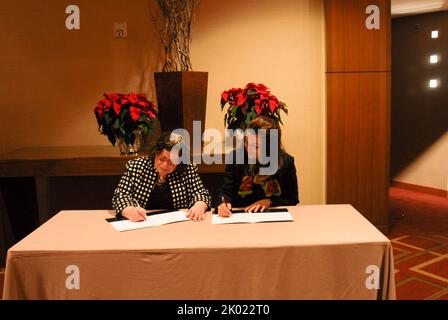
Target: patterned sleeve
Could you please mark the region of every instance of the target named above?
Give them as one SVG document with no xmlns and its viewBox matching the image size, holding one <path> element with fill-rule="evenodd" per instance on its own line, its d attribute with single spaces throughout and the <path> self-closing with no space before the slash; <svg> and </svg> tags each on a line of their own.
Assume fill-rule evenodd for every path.
<svg viewBox="0 0 448 320">
<path fill-rule="evenodd" d="M 187 191 L 189 195 L 191 195 L 189 207 L 193 206 L 197 201 L 202 201 L 206 203 L 211 208 L 211 197 L 208 190 L 204 186 L 202 181 L 198 174 L 198 170 L 196 165 L 189 165 L 187 169 L 188 178 L 188 189 Z"/>
<path fill-rule="evenodd" d="M 135 187 L 134 178 L 133 179 L 131 164 L 128 162 L 125 167 L 125 171 L 121 178 L 117 187 L 114 192 L 112 200 L 112 204 L 116 214 L 120 215 L 123 209 L 129 206 L 134 206 L 133 195 L 135 191 Z"/>
</svg>

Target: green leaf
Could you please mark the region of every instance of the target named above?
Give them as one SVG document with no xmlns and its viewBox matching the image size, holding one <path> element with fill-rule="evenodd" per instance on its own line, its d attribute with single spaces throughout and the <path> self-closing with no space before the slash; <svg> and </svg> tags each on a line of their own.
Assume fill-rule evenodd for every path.
<svg viewBox="0 0 448 320">
<path fill-rule="evenodd" d="M 247 126 L 251 121 L 252 119 L 252 115 L 253 111 L 247 113 L 246 114 L 244 122 Z"/>
<path fill-rule="evenodd" d="M 236 114 L 238 110 L 238 107 L 234 106 L 236 107 L 233 107 L 231 113 L 232 117 L 236 117 Z"/>
<path fill-rule="evenodd" d="M 115 135 L 111 134 L 113 133 L 108 133 L 107 135 L 108 139 L 111 143 L 114 147 L 116 143 L 116 139 Z"/>
<path fill-rule="evenodd" d="M 119 119 L 116 119 L 114 124 L 113 127 L 116 131 L 117 130 L 121 128 Z"/>
<path fill-rule="evenodd" d="M 255 110 L 254 112 L 253 110 L 252 115 L 252 119 L 250 120 L 253 120 L 257 118 L 258 116 L 258 115 Z"/>
<path fill-rule="evenodd" d="M 109 114 L 108 113 L 104 113 L 104 119 L 106 123 L 106 125 L 109 125 L 112 120 Z"/>
</svg>

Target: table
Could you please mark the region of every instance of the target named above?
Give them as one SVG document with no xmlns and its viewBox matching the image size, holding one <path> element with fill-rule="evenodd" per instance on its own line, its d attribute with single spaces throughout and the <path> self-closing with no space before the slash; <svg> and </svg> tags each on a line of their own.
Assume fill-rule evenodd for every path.
<svg viewBox="0 0 448 320">
<path fill-rule="evenodd" d="M 103 220 L 110 216 L 110 211 L 62 211 L 8 251 L 3 299 L 395 299 L 394 271 L 391 242 L 350 205 L 289 206 L 295 222 L 243 224 L 212 225 L 210 213 L 205 221 L 199 223 L 190 221 L 120 233 Z M 378 266 L 379 289 L 366 287 L 371 272 L 368 266 Z"/>
<path fill-rule="evenodd" d="M 35 177 L 36 193 L 39 218 L 40 223 L 44 222 L 49 218 L 48 193 L 48 177 L 91 176 L 121 176 L 126 163 L 130 160 L 146 155 L 148 151 L 142 151 L 142 154 L 128 156 L 120 154 L 118 149 L 111 146 L 77 146 L 72 147 L 33 147 L 20 149 L 6 154 L 0 155 L 0 177 Z M 199 173 L 223 173 L 225 169 L 225 164 L 206 165 L 200 164 L 198 168 Z"/>
</svg>

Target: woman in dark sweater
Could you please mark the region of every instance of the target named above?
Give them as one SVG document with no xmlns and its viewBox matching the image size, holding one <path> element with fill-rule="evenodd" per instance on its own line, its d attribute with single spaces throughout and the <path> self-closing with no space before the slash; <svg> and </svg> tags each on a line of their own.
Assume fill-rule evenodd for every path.
<svg viewBox="0 0 448 320">
<path fill-rule="evenodd" d="M 244 138 L 244 151 L 243 149 L 244 159 L 243 164 L 227 164 L 224 178 L 224 182 L 219 194 L 220 203 L 218 207 L 218 214 L 224 217 L 231 216 L 231 207 L 244 207 L 246 212 L 256 212 L 263 211 L 272 206 L 293 206 L 299 203 L 297 176 L 293 157 L 286 153 L 281 143 L 281 133 L 278 123 L 274 120 L 268 117 L 260 116 L 252 121 L 249 126 Z M 262 152 L 272 156 L 272 151 L 276 151 L 278 155 L 278 161 L 274 164 L 278 168 L 274 174 L 264 176 L 260 170 L 264 166 L 259 162 Z M 267 150 L 263 150 L 260 135 L 258 135 L 260 128 L 266 133 L 266 146 Z M 278 129 L 278 141 L 269 141 L 269 134 L 271 129 Z M 234 151 L 233 158 L 234 162 L 238 151 Z M 255 132 L 256 137 L 249 137 Z"/>
</svg>

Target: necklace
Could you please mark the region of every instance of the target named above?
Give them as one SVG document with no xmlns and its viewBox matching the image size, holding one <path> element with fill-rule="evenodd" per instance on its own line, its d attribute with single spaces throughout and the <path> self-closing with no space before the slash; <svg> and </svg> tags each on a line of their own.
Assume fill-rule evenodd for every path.
<svg viewBox="0 0 448 320">
<path fill-rule="evenodd" d="M 165 183 L 167 179 L 166 180 L 166 176 L 165 176 L 162 178 L 159 173 L 157 176 L 156 183 L 155 181 L 156 186 L 160 186 Z"/>
</svg>

